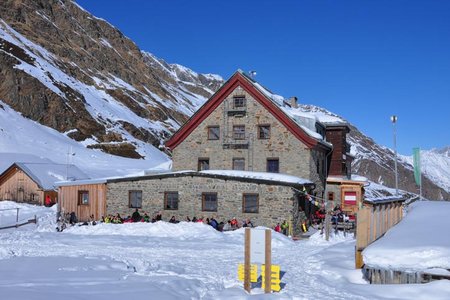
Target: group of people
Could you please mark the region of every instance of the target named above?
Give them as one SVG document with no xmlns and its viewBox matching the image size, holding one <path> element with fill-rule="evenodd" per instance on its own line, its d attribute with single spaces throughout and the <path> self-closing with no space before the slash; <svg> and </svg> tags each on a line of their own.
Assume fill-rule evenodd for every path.
<svg viewBox="0 0 450 300">
<path fill-rule="evenodd" d="M 229 231 L 238 229 L 242 227 L 254 227 L 254 225 L 250 219 L 246 219 L 240 222 L 234 217 L 226 222 L 220 222 L 215 219 L 215 217 L 207 218 L 193 216 L 192 220 L 188 215 L 185 221 L 190 222 L 197 222 L 206 224 L 211 226 L 218 231 Z M 102 216 L 100 223 L 121 224 L 125 223 L 148 222 L 152 222 L 152 223 L 163 220 L 162 213 L 158 212 L 151 218 L 146 211 L 142 215 L 137 208 L 132 214 L 124 218 L 118 213 L 116 215 L 108 214 L 106 217 Z M 58 218 L 58 222 L 57 231 L 61 231 L 66 228 L 67 224 L 75 225 L 78 221 L 74 211 Z M 94 215 L 91 215 L 89 222 L 85 222 L 78 224 L 79 226 L 86 225 L 96 225 L 97 221 L 94 219 Z M 179 222 L 174 215 L 167 221 L 170 223 L 179 223 Z M 286 221 L 282 224 L 287 224 Z"/>
<path fill-rule="evenodd" d="M 242 227 L 254 227 L 254 226 L 250 219 L 243 220 L 241 224 L 235 217 L 231 219 L 229 219 L 226 223 L 222 221 L 221 222 L 217 221 L 214 217 L 205 219 L 202 217 L 198 218 L 194 216 L 191 220 L 188 216 L 186 219 L 187 222 L 197 222 L 204 223 L 211 226 L 215 229 L 222 232 L 223 231 L 229 231 L 238 229 Z"/>
<path fill-rule="evenodd" d="M 285 219 L 281 224 L 279 223 L 278 222 L 274 229 L 276 232 L 283 233 L 285 235 L 289 235 L 289 225 L 287 221 Z"/>
<path fill-rule="evenodd" d="M 132 215 L 128 215 L 128 216 L 124 218 L 123 219 L 119 213 L 118 213 L 114 216 L 110 214 L 105 217 L 103 215 L 100 222 L 104 223 L 121 224 L 126 223 L 147 222 L 151 222 L 153 223 L 162 220 L 162 215 L 160 211 L 151 218 L 145 211 L 142 216 L 138 209 L 136 209 L 133 213 Z"/>
</svg>

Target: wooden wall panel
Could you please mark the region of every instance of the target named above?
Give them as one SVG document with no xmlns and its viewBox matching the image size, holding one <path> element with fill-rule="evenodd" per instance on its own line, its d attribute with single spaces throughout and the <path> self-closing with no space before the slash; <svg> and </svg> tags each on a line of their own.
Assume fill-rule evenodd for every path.
<svg viewBox="0 0 450 300">
<path fill-rule="evenodd" d="M 90 215 L 94 215 L 94 220 L 100 220 L 102 216 L 105 216 L 106 212 L 106 184 L 86 184 L 84 185 L 64 186 L 60 187 L 59 192 L 60 205 L 62 213 L 68 213 L 75 212 L 78 219 L 81 222 L 90 220 Z M 78 197 L 79 191 L 87 191 L 89 194 L 89 204 L 85 205 L 78 204 Z"/>
</svg>

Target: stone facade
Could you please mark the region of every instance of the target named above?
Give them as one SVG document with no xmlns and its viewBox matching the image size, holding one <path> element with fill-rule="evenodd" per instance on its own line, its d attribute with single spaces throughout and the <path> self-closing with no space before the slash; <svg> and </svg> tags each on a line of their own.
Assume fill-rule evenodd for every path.
<svg viewBox="0 0 450 300">
<path fill-rule="evenodd" d="M 322 151 L 309 148 L 296 137 L 262 105 L 241 87 L 237 87 L 233 92 L 224 99 L 217 108 L 182 141 L 172 152 L 173 164 L 173 171 L 186 170 L 198 170 L 198 159 L 209 159 L 209 169 L 224 169 L 229 170 L 233 169 L 233 159 L 239 158 L 245 160 L 245 170 L 267 172 L 267 159 L 279 159 L 279 172 L 311 180 L 316 184 L 316 192 L 323 192 L 325 176 L 317 174 L 317 170 L 322 171 L 325 157 Z M 270 137 L 266 139 L 260 139 L 258 133 L 259 125 L 270 125 Z M 233 127 L 239 125 L 245 126 L 245 133 L 243 139 L 235 139 L 233 135 Z M 208 139 L 208 129 L 212 126 L 218 126 L 220 131 L 220 139 Z M 237 109 L 233 107 L 234 97 L 241 97 L 245 97 L 246 104 L 244 108 Z"/>
<path fill-rule="evenodd" d="M 226 221 L 235 217 L 241 222 L 246 219 L 250 219 L 255 226 L 266 226 L 272 228 L 279 222 L 294 218 L 293 210 L 295 206 L 294 201 L 295 197 L 294 192 L 290 186 L 266 184 L 230 179 L 222 179 L 199 176 L 176 176 L 178 177 L 143 179 L 139 180 L 126 180 L 115 182 L 107 182 L 107 214 L 114 214 L 119 213 L 123 216 L 131 215 L 135 209 L 129 207 L 129 191 L 142 191 L 142 207 L 139 212 L 146 212 L 151 216 L 161 211 L 164 220 L 168 221 L 172 215 L 183 222 L 188 215 L 192 220 L 193 216 L 208 218 L 214 217 L 219 221 Z M 258 213 L 243 213 L 243 193 L 258 194 Z M 202 211 L 202 193 L 217 193 L 217 211 L 212 212 Z M 164 201 L 164 192 L 179 192 L 178 210 L 165 210 Z M 293 219 L 294 224 L 299 223 Z"/>
</svg>

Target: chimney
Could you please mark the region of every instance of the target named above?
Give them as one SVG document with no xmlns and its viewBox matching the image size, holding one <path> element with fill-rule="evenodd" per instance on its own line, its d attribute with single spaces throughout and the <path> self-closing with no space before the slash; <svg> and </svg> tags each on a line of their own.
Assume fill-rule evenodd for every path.
<svg viewBox="0 0 450 300">
<path fill-rule="evenodd" d="M 298 102 L 297 104 L 298 98 L 294 96 L 292 97 L 290 97 L 290 104 L 292 108 L 298 108 Z"/>
</svg>

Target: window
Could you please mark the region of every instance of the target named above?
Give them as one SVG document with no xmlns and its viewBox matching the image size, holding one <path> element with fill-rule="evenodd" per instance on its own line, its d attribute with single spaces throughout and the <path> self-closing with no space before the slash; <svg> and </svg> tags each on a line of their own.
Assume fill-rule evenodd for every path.
<svg viewBox="0 0 450 300">
<path fill-rule="evenodd" d="M 234 125 L 233 128 L 233 138 L 237 140 L 240 140 L 245 139 L 245 125 Z"/>
<path fill-rule="evenodd" d="M 237 96 L 233 98 L 233 108 L 245 108 L 246 106 L 246 98 L 243 96 Z"/>
<path fill-rule="evenodd" d="M 259 125 L 258 128 L 258 138 L 261 139 L 269 139 L 270 137 L 270 125 Z"/>
<path fill-rule="evenodd" d="M 142 206 L 142 191 L 138 190 L 130 190 L 129 193 L 129 207 L 132 208 L 141 208 Z"/>
<path fill-rule="evenodd" d="M 78 191 L 78 204 L 81 205 L 89 205 L 89 192 L 87 191 Z"/>
<path fill-rule="evenodd" d="M 328 192 L 328 197 L 327 197 L 329 201 L 334 201 L 334 192 Z"/>
<path fill-rule="evenodd" d="M 219 126 L 209 126 L 208 129 L 208 140 L 219 140 L 220 138 L 220 130 Z"/>
<path fill-rule="evenodd" d="M 235 170 L 245 170 L 245 159 L 243 158 L 233 158 L 233 162 L 232 169 Z"/>
<path fill-rule="evenodd" d="M 316 161 L 316 170 L 317 174 L 320 174 L 320 171 L 319 173 L 320 169 L 320 162 L 318 158 Z"/>
<path fill-rule="evenodd" d="M 267 172 L 278 173 L 279 173 L 279 159 L 277 158 L 270 158 L 268 159 L 267 160 Z"/>
<path fill-rule="evenodd" d="M 243 194 L 243 212 L 246 213 L 258 213 L 259 211 L 259 195 L 257 194 Z"/>
<path fill-rule="evenodd" d="M 198 163 L 198 171 L 207 170 L 209 170 L 210 167 L 209 162 L 209 158 L 199 158 Z"/>
<path fill-rule="evenodd" d="M 202 196 L 202 211 L 211 211 L 216 212 L 217 210 L 217 193 L 203 193 Z"/>
<path fill-rule="evenodd" d="M 178 206 L 179 196 L 178 192 L 165 192 L 164 195 L 164 209 L 167 210 L 178 210 Z"/>
</svg>

